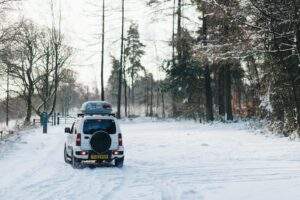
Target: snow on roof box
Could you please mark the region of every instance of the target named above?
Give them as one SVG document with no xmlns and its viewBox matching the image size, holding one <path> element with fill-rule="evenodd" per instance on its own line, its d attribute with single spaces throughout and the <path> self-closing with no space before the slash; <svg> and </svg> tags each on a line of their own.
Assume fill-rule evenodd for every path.
<svg viewBox="0 0 300 200">
<path fill-rule="evenodd" d="M 81 109 L 82 114 L 87 115 L 108 115 L 112 113 L 112 105 L 110 103 L 103 101 L 90 101 L 83 103 Z"/>
</svg>

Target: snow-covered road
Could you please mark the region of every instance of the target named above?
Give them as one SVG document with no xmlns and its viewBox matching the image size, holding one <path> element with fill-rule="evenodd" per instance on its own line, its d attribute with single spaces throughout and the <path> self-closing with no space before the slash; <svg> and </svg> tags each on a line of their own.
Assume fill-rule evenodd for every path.
<svg viewBox="0 0 300 200">
<path fill-rule="evenodd" d="M 63 200 L 82 200 L 133 199 L 166 200 L 187 199 L 198 200 L 204 199 L 213 200 L 253 200 L 282 199 L 296 200 L 300 199 L 300 142 L 289 142 L 287 138 L 269 137 L 254 134 L 244 128 L 242 124 L 225 124 L 203 125 L 192 122 L 182 122 L 137 121 L 133 122 L 123 122 L 121 126 L 123 131 L 126 154 L 125 165 L 123 169 L 111 168 L 103 168 L 76 170 L 63 162 L 63 150 L 64 138 L 63 127 L 50 128 L 49 134 L 43 135 L 39 129 L 25 133 L 14 142 L 6 142 L 6 144 L 0 144 L 0 200 Z"/>
</svg>

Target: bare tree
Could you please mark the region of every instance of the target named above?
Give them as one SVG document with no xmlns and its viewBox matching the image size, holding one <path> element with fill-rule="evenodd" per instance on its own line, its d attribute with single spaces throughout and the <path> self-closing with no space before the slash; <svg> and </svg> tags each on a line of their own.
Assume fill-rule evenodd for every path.
<svg viewBox="0 0 300 200">
<path fill-rule="evenodd" d="M 2 61 L 7 66 L 9 66 L 10 75 L 12 79 L 11 82 L 14 89 L 13 92 L 22 98 L 26 104 L 26 116 L 24 121 L 25 126 L 29 124 L 33 111 L 40 115 L 44 112 L 51 114 L 55 111 L 58 87 L 62 77 L 62 72 L 68 61 L 71 55 L 71 50 L 68 46 L 64 44 L 62 35 L 55 28 L 49 29 L 42 29 L 28 20 L 24 20 L 14 26 L 13 39 L 6 43 L 5 51 L 6 53 L 2 57 Z M 33 97 L 38 97 L 37 105 L 33 105 Z"/>
<path fill-rule="evenodd" d="M 15 35 L 14 40 L 10 42 L 6 49 L 7 53 L 7 57 L 5 57 L 4 61 L 6 65 L 10 66 L 10 74 L 14 81 L 14 85 L 17 89 L 13 91 L 25 100 L 26 104 L 26 111 L 25 124 L 29 124 L 31 117 L 32 113 L 33 105 L 32 99 L 35 91 L 35 85 L 39 78 L 35 76 L 34 72 L 37 66 L 37 62 L 42 58 L 38 48 L 38 40 L 40 33 L 37 29 L 35 25 L 30 21 L 23 20 L 21 23 L 16 26 L 16 31 Z"/>
<path fill-rule="evenodd" d="M 43 57 L 41 64 L 37 72 L 40 77 L 39 81 L 35 85 L 36 90 L 39 98 L 41 102 L 35 109 L 36 113 L 41 116 L 42 112 L 46 112 L 51 116 L 55 110 L 57 102 L 57 96 L 59 85 L 64 77 L 64 70 L 70 58 L 72 52 L 70 48 L 63 44 L 63 40 L 61 36 L 59 40 L 55 39 L 56 37 L 53 36 L 53 30 L 48 30 L 45 34 L 49 36 L 44 36 L 42 42 L 41 40 L 42 45 Z M 59 34 L 58 32 L 54 35 Z"/>
<path fill-rule="evenodd" d="M 54 4 L 51 0 L 50 4 L 52 16 L 52 28 L 48 32 L 48 37 L 44 43 L 43 47 L 45 61 L 44 66 L 46 66 L 43 75 L 44 79 L 43 84 L 43 91 L 39 93 L 42 100 L 42 103 L 38 106 L 36 110 L 37 114 L 41 116 L 41 108 L 44 108 L 44 112 L 46 112 L 51 116 L 55 111 L 57 103 L 57 97 L 59 85 L 63 76 L 62 73 L 65 66 L 70 58 L 72 53 L 71 48 L 64 44 L 64 40 L 63 36 L 61 32 L 61 11 L 59 7 L 58 23 L 56 25 L 56 18 L 54 8 Z M 52 79 L 49 78 L 52 77 Z"/>
</svg>

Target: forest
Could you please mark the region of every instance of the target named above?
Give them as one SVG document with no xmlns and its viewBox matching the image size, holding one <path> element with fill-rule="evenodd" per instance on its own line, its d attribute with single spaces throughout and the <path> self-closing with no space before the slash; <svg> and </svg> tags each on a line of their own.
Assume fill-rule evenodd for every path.
<svg viewBox="0 0 300 200">
<path fill-rule="evenodd" d="M 148 0 L 144 3 L 155 12 L 165 12 L 172 25 L 167 42 L 171 52 L 170 57 L 163 60 L 157 68 L 165 74 L 164 79 L 157 79 L 142 61 L 143 56 L 147 55 L 146 46 L 141 38 L 138 23 L 126 20 L 126 1 L 122 0 L 121 10 L 117 17 L 122 24 L 120 28 L 120 41 L 119 54 L 110 55 L 111 66 L 104 66 L 105 43 L 107 36 L 104 29 L 110 22 L 105 20 L 105 8 L 109 2 L 104 0 L 102 5 L 101 46 L 99 53 L 102 61 L 98 64 L 101 69 L 101 87 L 92 89 L 76 82 L 76 72 L 69 68 L 72 64 L 72 56 L 76 50 L 69 46 L 60 30 L 60 15 L 52 10 L 53 22 L 50 27 L 42 27 L 29 20 L 25 19 L 12 24 L 8 21 L 2 26 L 0 38 L 1 48 L 1 59 L 0 76 L 4 83 L 0 86 L 6 90 L 7 96 L 1 103 L 1 120 L 24 117 L 24 121 L 28 126 L 33 115 L 40 115 L 43 111 L 51 115 L 56 111 L 67 115 L 68 111 L 85 101 L 98 99 L 110 101 L 116 108 L 117 118 L 144 116 L 164 118 L 186 118 L 204 122 L 220 121 L 227 122 L 252 119 L 264 121 L 269 128 L 288 136 L 295 132 L 300 134 L 300 16 L 300 2 L 296 0 L 283 1 L 249 0 Z M 199 22 L 197 30 L 190 30 L 183 21 L 193 20 L 186 15 L 192 8 Z M 2 17 L 5 22 L 5 15 L 16 1 L 12 0 L 4 0 L 0 2 Z M 104 71 L 111 71 L 107 84 L 104 81 Z M 22 104 L 23 110 L 17 107 Z"/>
<path fill-rule="evenodd" d="M 169 43 L 173 55 L 159 66 L 165 73 L 167 77 L 163 80 L 156 80 L 141 64 L 140 60 L 145 53 L 143 44 L 139 39 L 138 26 L 132 23 L 125 38 L 123 61 L 122 68 L 123 72 L 121 84 L 118 70 L 121 61 L 112 57 L 113 69 L 106 92 L 110 101 L 118 103 L 120 93 L 123 98 L 124 116 L 133 116 L 138 112 L 148 116 L 183 118 L 190 118 L 201 121 L 231 121 L 239 119 L 251 119 L 264 120 L 270 128 L 280 132 L 287 136 L 299 129 L 300 119 L 300 72 L 299 61 L 300 39 L 300 1 L 232 0 L 200 0 L 186 1 L 182 0 L 166 1 L 152 0 L 147 3 L 154 10 L 160 13 L 163 8 L 173 12 L 167 16 L 173 17 L 173 29 L 170 33 L 170 39 Z M 201 22 L 197 31 L 193 33 L 181 23 L 185 18 L 185 7 L 196 7 L 198 17 Z M 120 92 L 119 85 L 123 85 L 123 91 Z M 142 112 L 140 106 L 144 106 Z"/>
</svg>

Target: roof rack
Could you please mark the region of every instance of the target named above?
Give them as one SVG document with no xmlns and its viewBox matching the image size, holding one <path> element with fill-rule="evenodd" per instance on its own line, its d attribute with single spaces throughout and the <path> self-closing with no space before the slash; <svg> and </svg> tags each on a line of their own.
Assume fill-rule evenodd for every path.
<svg viewBox="0 0 300 200">
<path fill-rule="evenodd" d="M 109 116 L 113 116 L 116 114 L 112 113 L 112 105 L 109 103 L 105 101 L 89 101 L 84 103 L 83 102 L 81 109 L 80 108 L 80 113 L 78 113 L 78 117 L 91 116 L 96 115 Z"/>
</svg>

